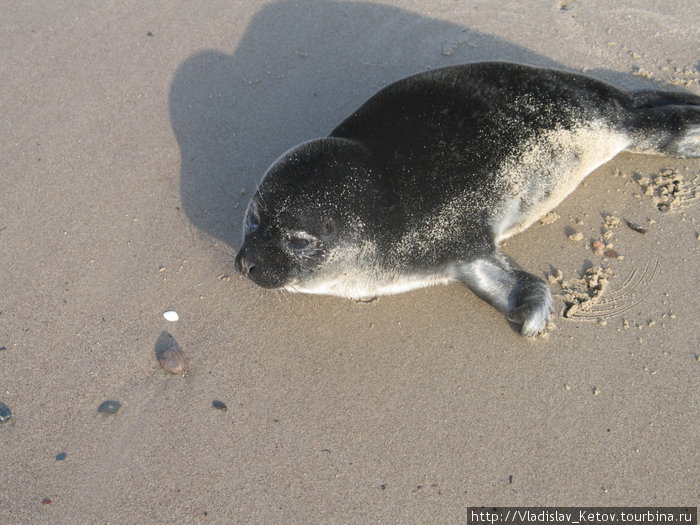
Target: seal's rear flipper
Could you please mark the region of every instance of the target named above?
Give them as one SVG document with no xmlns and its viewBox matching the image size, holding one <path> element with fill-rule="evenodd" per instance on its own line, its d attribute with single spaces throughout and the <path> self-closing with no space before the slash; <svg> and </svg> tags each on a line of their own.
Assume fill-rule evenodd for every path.
<svg viewBox="0 0 700 525">
<path fill-rule="evenodd" d="M 654 153 L 678 157 L 691 158 L 700 157 L 700 97 L 684 93 L 644 92 L 634 94 L 631 125 L 634 144 L 631 150 L 640 153 Z"/>
<path fill-rule="evenodd" d="M 533 336 L 544 331 L 547 319 L 552 309 L 552 296 L 545 282 L 541 279 L 520 269 L 516 263 L 503 254 L 496 252 L 491 255 L 456 263 L 451 270 L 452 276 L 466 285 L 476 294 L 504 314 L 508 319 L 521 325 L 520 333 L 524 336 Z"/>
</svg>

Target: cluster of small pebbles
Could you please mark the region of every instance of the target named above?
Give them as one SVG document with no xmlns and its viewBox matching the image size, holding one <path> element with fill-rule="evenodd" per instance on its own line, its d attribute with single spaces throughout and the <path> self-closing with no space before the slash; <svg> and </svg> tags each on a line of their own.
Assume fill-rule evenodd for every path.
<svg viewBox="0 0 700 525">
<path fill-rule="evenodd" d="M 187 357 L 184 351 L 170 333 L 163 331 L 157 340 L 155 346 L 155 356 L 160 365 L 163 369 L 171 374 L 179 374 L 185 372 L 187 368 Z M 121 402 L 114 400 L 105 400 L 98 408 L 99 413 L 107 415 L 115 415 L 121 407 Z M 212 403 L 212 407 L 218 410 L 227 411 L 228 409 L 224 402 L 215 399 Z M 3 407 L 6 408 L 4 404 L 0 403 L 0 422 L 5 422 L 2 420 L 3 414 Z M 12 416 L 7 407 L 8 418 Z"/>
<path fill-rule="evenodd" d="M 609 214 L 605 219 L 601 234 L 601 238 L 597 239 L 585 244 L 585 249 L 591 249 L 595 255 L 604 256 L 613 259 L 621 260 L 625 257 L 620 255 L 613 248 L 613 244 L 614 234 L 613 229 L 617 227 L 620 223 L 620 219 Z M 577 242 L 584 240 L 584 234 L 579 231 L 575 231 L 568 235 L 568 239 Z M 576 224 L 582 224 L 580 221 Z"/>
</svg>

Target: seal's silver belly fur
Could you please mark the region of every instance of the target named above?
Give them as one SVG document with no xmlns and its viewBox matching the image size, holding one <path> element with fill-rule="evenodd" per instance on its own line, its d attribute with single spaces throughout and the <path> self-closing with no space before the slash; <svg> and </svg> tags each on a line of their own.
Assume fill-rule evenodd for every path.
<svg viewBox="0 0 700 525">
<path fill-rule="evenodd" d="M 498 249 L 503 240 L 525 229 L 556 206 L 592 171 L 622 151 L 700 157 L 700 98 L 685 94 L 657 92 L 628 93 L 583 75 L 507 63 L 493 62 L 450 67 L 409 77 L 380 91 L 326 137 L 302 144 L 284 154 L 268 169 L 246 212 L 244 244 L 236 257 L 237 268 L 260 286 L 362 299 L 458 280 L 520 326 L 521 334 L 530 336 L 543 331 L 553 300 L 543 280 L 526 272 Z"/>
</svg>

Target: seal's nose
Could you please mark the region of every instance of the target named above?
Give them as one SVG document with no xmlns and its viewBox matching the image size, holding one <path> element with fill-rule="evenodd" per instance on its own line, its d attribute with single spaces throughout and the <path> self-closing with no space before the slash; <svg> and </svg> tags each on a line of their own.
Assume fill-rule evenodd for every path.
<svg viewBox="0 0 700 525">
<path fill-rule="evenodd" d="M 237 254 L 234 265 L 237 271 L 241 273 L 258 285 L 264 288 L 276 288 L 281 287 L 284 283 L 284 275 L 279 267 L 275 262 L 274 253 L 260 247 L 253 243 L 253 244 L 244 245 Z"/>
<path fill-rule="evenodd" d="M 257 263 L 259 256 L 257 250 L 253 249 L 252 250 L 248 247 L 244 245 L 238 253 L 235 259 L 235 268 L 244 275 L 252 279 L 256 275 L 257 269 Z"/>
<path fill-rule="evenodd" d="M 235 268 L 241 273 L 245 275 L 249 275 L 254 266 L 250 261 L 246 260 L 246 255 L 247 247 L 243 246 L 238 253 L 235 259 Z"/>
</svg>

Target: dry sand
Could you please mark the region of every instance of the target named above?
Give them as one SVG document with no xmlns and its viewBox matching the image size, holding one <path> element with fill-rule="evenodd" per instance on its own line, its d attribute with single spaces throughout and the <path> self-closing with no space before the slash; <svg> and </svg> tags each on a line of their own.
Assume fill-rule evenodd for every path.
<svg viewBox="0 0 700 525">
<path fill-rule="evenodd" d="M 464 522 L 468 505 L 697 505 L 699 499 L 698 410 L 698 205 L 661 212 L 633 178 L 672 169 L 691 180 L 700 170 L 700 162 L 623 154 L 593 174 L 557 211 L 558 221 L 534 225 L 504 248 L 533 273 L 573 279 L 603 263 L 613 270 L 606 293 L 612 300 L 593 318 L 562 318 L 558 301 L 554 329 L 547 339 L 523 340 L 501 315 L 457 284 L 359 304 L 335 298 L 281 295 L 258 288 L 232 273 L 244 206 L 266 166 L 291 145 L 325 133 L 380 87 L 405 75 L 438 66 L 485 59 L 504 59 L 580 70 L 628 89 L 664 85 L 698 92 L 699 4 L 685 1 L 398 1 L 379 4 L 313 1 L 281 2 L 56 1 L 7 3 L 0 24 L 2 190 L 0 202 L 0 400 L 12 409 L 13 420 L 0 426 L 0 523 L 191 523 Z M 167 329 L 186 352 L 190 370 L 185 377 L 161 370 L 153 351 L 157 338 Z M 610 240 L 621 259 L 594 254 L 589 244 L 605 235 L 608 214 L 622 219 Z M 105 399 L 122 403 L 117 415 L 97 414 Z M 626 226 L 624 221 L 650 226 L 644 235 Z M 163 311 L 178 311 L 178 322 L 164 321 Z M 213 399 L 226 403 L 227 411 L 212 408 Z"/>
</svg>

